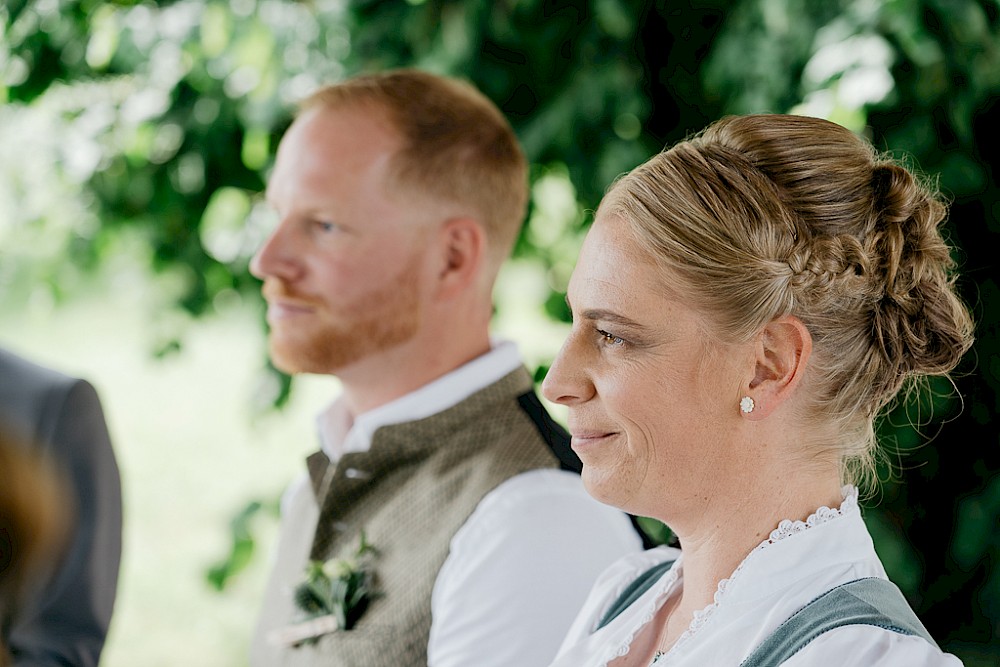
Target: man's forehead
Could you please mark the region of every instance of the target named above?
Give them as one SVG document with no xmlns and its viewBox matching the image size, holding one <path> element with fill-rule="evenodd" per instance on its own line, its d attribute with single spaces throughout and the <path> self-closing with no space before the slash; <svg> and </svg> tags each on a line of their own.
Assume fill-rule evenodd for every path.
<svg viewBox="0 0 1000 667">
<path fill-rule="evenodd" d="M 386 109 L 377 103 L 368 101 L 344 101 L 331 104 L 325 103 L 317 103 L 305 108 L 297 115 L 286 134 L 293 132 L 303 132 L 312 137 L 331 132 L 343 132 L 352 136 L 362 135 L 371 139 L 393 144 L 397 147 L 402 145 L 402 137 L 396 124 Z"/>
<path fill-rule="evenodd" d="M 269 180 L 268 189 L 286 187 L 285 181 L 324 180 L 341 177 L 363 177 L 367 172 L 385 174 L 400 144 L 398 137 L 386 129 L 384 124 L 353 110 L 311 109 L 294 121 L 279 145 L 275 167 Z"/>
</svg>

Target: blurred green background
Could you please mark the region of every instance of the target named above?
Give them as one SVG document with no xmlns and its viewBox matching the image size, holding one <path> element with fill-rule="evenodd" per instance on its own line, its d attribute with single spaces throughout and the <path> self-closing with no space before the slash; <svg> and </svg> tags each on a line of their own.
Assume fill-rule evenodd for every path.
<svg viewBox="0 0 1000 667">
<path fill-rule="evenodd" d="M 0 344 L 94 381 L 104 398 L 122 469 L 126 503 L 126 547 L 118 605 L 103 665 L 243 665 L 274 530 L 276 498 L 315 444 L 311 418 L 337 391 L 331 378 L 285 379 L 267 365 L 258 285 L 246 265 L 271 223 L 258 197 L 295 101 L 319 84 L 364 70 L 409 65 L 469 78 L 507 113 L 532 161 L 532 198 L 528 224 L 498 287 L 496 331 L 518 339 L 530 364 L 543 374 L 566 329 L 563 292 L 591 211 L 612 178 L 727 112 L 788 111 L 826 117 L 859 132 L 933 176 L 953 206 L 947 229 L 963 274 L 959 286 L 979 322 L 977 344 L 951 385 L 940 383 L 896 408 L 879 427 L 891 461 L 865 515 L 886 565 L 934 636 L 969 665 L 1000 665 L 1000 435 L 992 420 L 1000 399 L 1000 295 L 994 261 L 1000 239 L 995 129 L 1000 123 L 1000 0 L 710 0 L 685 2 L 496 0 L 313 1 L 271 0 L 138 2 L 131 0 L 2 0 L 0 15 Z"/>
</svg>

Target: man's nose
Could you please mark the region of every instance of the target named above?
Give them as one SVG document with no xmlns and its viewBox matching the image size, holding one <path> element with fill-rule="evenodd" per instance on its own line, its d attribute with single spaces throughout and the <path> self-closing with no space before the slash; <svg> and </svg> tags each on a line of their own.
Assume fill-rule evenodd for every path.
<svg viewBox="0 0 1000 667">
<path fill-rule="evenodd" d="M 289 280 L 296 278 L 301 272 L 301 263 L 295 249 L 293 234 L 286 223 L 282 220 L 252 258 L 249 267 L 251 274 L 262 280 L 273 277 Z"/>
</svg>

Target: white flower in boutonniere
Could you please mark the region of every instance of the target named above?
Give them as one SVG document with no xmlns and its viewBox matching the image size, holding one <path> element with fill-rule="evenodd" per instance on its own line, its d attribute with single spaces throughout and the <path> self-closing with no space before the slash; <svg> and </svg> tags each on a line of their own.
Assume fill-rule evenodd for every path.
<svg viewBox="0 0 1000 667">
<path fill-rule="evenodd" d="M 271 641 L 284 646 L 294 646 L 316 642 L 322 635 L 341 630 L 350 630 L 357 622 L 366 609 L 371 599 L 377 594 L 374 584 L 374 562 L 377 552 L 362 532 L 359 539 L 359 545 L 353 556 L 322 561 L 311 561 L 306 565 L 306 579 L 293 590 L 295 607 L 302 612 L 303 621 L 277 630 L 271 636 Z"/>
</svg>

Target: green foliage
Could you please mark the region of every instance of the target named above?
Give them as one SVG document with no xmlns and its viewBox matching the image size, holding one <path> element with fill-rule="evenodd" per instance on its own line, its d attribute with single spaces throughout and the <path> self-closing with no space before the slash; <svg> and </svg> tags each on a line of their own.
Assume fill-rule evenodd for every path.
<svg viewBox="0 0 1000 667">
<path fill-rule="evenodd" d="M 278 514 L 278 502 L 273 502 L 265 504 L 257 500 L 248 503 L 232 520 L 230 524 L 231 537 L 232 541 L 230 552 L 224 560 L 210 567 L 206 574 L 207 581 L 216 591 L 223 591 L 230 579 L 236 576 L 247 567 L 253 557 L 255 546 L 252 527 L 253 519 L 263 510 L 267 511 L 276 518 Z"/>
<path fill-rule="evenodd" d="M 149 250 L 148 262 L 154 270 L 173 274 L 177 286 L 175 301 L 196 316 L 212 309 L 214 298 L 228 291 L 255 293 L 257 284 L 247 275 L 247 261 L 267 229 L 267 216 L 255 205 L 274 146 L 288 119 L 291 102 L 317 81 L 338 76 L 343 69 L 335 57 L 344 53 L 347 36 L 336 11 L 319 12 L 298 3 L 258 2 L 231 3 L 183 0 L 159 6 L 135 2 L 108 3 L 61 0 L 54 2 L 21 2 L 11 5 L 4 17 L 3 95 L 14 103 L 44 107 L 58 103 L 58 117 L 71 126 L 86 126 L 94 158 L 80 173 L 95 201 L 97 228 L 77 248 L 75 260 L 89 266 L 105 262 L 123 233 L 137 236 Z M 56 101 L 65 81 L 91 94 Z"/>
<path fill-rule="evenodd" d="M 658 520 L 647 517 L 636 517 L 636 522 L 652 543 L 659 545 L 669 544 L 673 541 L 674 535 L 670 528 Z"/>
</svg>

